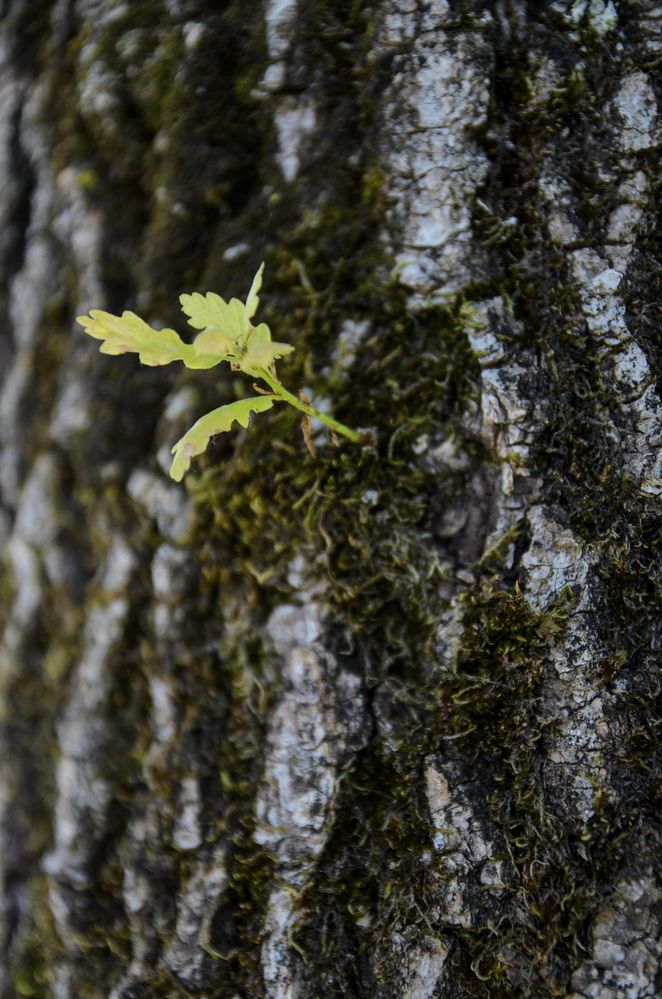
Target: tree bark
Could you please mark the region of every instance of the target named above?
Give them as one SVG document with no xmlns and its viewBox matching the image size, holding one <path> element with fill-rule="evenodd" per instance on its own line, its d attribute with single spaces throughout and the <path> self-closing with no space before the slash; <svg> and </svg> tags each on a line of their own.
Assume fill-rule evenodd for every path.
<svg viewBox="0 0 662 999">
<path fill-rule="evenodd" d="M 443 0 L 225 0 L 4 0 L 0 24 L 0 548 L 0 878 L 0 997 L 278 999 L 489 997 L 636 999 L 661 995 L 659 595 L 662 410 L 659 393 L 659 100 L 662 15 L 653 0 L 558 0 L 552 3 Z M 260 317 L 297 350 L 278 365 L 283 382 L 366 434 L 359 447 L 314 427 L 317 460 L 308 452 L 294 411 L 261 414 L 248 430 L 220 436 L 179 486 L 168 478 L 171 445 L 198 416 L 246 389 L 230 374 L 141 367 L 135 356 L 102 356 L 73 319 L 95 307 L 184 330 L 177 295 L 207 289 L 242 298 L 261 259 L 267 260 Z"/>
</svg>

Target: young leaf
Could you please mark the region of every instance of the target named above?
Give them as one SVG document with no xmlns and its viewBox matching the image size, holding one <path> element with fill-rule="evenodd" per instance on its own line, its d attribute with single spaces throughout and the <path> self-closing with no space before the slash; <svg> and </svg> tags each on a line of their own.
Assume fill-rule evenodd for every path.
<svg viewBox="0 0 662 999">
<path fill-rule="evenodd" d="M 218 327 L 209 327 L 197 335 L 193 342 L 194 352 L 198 355 L 215 355 L 226 360 L 226 355 L 233 353 L 232 349 L 235 341 L 228 333 Z"/>
<path fill-rule="evenodd" d="M 246 312 L 249 319 L 255 315 L 259 304 L 259 292 L 262 286 L 263 273 L 265 265 L 263 261 L 259 266 L 252 283 L 246 301 Z"/>
<path fill-rule="evenodd" d="M 183 311 L 189 318 L 189 324 L 197 329 L 204 329 L 209 326 L 222 325 L 227 307 L 227 303 L 218 294 L 210 292 L 205 295 L 195 291 L 192 295 L 183 294 L 178 297 Z"/>
<path fill-rule="evenodd" d="M 240 370 L 255 377 L 259 377 L 261 369 L 270 367 L 274 361 L 292 352 L 295 349 L 290 345 L 278 342 L 271 342 L 251 347 L 239 363 Z"/>
<path fill-rule="evenodd" d="M 253 330 L 248 340 L 246 351 L 239 363 L 239 368 L 245 372 L 254 376 L 260 376 L 260 369 L 270 367 L 275 360 L 292 352 L 294 348 L 286 343 L 272 342 L 269 328 L 266 324 L 262 323 Z"/>
<path fill-rule="evenodd" d="M 87 333 L 94 338 L 103 341 L 99 352 L 111 355 L 117 355 L 128 352 L 138 353 L 141 363 L 151 366 L 164 365 L 179 360 L 186 364 L 195 358 L 192 346 L 184 343 L 175 331 L 168 328 L 158 331 L 154 329 L 132 312 L 126 310 L 121 317 L 99 310 L 91 310 L 90 315 L 77 317 L 77 322 L 82 325 Z"/>
<path fill-rule="evenodd" d="M 189 318 L 189 324 L 197 329 L 204 330 L 211 327 L 221 329 L 232 341 L 248 333 L 250 326 L 245 304 L 234 298 L 228 303 L 215 293 L 209 292 L 204 296 L 197 292 L 190 295 L 180 295 L 180 301 L 184 312 Z"/>
<path fill-rule="evenodd" d="M 173 329 L 155 330 L 132 312 L 125 311 L 121 317 L 93 309 L 89 315 L 77 318 L 88 334 L 102 342 L 100 350 L 105 354 L 137 353 L 144 364 L 161 365 L 180 360 L 191 369 L 209 369 L 225 360 L 233 371 L 241 370 L 266 382 L 272 392 L 220 407 L 200 418 L 172 448 L 173 458 L 170 474 L 179 483 L 190 466 L 191 459 L 204 451 L 213 435 L 230 430 L 234 422 L 247 428 L 251 413 L 269 410 L 275 401 L 286 402 L 304 414 L 304 434 L 312 455 L 314 450 L 310 436 L 310 418 L 315 417 L 335 431 L 358 443 L 362 436 L 330 416 L 315 409 L 304 396 L 297 398 L 282 385 L 276 374 L 274 362 L 295 349 L 290 345 L 272 341 L 269 328 L 264 322 L 255 327 L 250 321 L 258 309 L 264 266 L 262 262 L 255 276 L 245 303 L 234 298 L 227 302 L 216 293 L 181 295 L 180 302 L 191 326 L 199 331 L 192 344 L 186 344 Z"/>
<path fill-rule="evenodd" d="M 174 446 L 172 450 L 174 457 L 170 471 L 170 476 L 179 483 L 190 466 L 191 458 L 204 452 L 212 436 L 230 430 L 234 421 L 246 429 L 251 412 L 261 412 L 272 408 L 276 395 L 249 398 L 219 407 L 200 418 Z"/>
<path fill-rule="evenodd" d="M 235 359 L 228 355 L 213 353 L 197 353 L 194 351 L 190 358 L 184 361 L 187 368 L 198 370 L 207 370 L 217 365 L 223 361 L 231 361 Z"/>
</svg>

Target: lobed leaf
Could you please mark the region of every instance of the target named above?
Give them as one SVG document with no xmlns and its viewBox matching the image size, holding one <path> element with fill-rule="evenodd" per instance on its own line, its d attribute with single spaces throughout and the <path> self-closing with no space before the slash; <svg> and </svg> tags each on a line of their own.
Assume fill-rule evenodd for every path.
<svg viewBox="0 0 662 999">
<path fill-rule="evenodd" d="M 229 362 L 233 370 L 241 370 L 250 375 L 263 378 L 274 390 L 274 394 L 257 396 L 217 408 L 199 419 L 172 448 L 173 459 L 170 472 L 172 478 L 179 482 L 190 467 L 191 459 L 205 451 L 212 436 L 230 430 L 235 422 L 244 427 L 248 426 L 251 413 L 269 410 L 276 400 L 287 401 L 300 408 L 294 397 L 285 391 L 275 377 L 274 361 L 294 351 L 291 345 L 272 341 L 269 328 L 264 322 L 254 327 L 251 321 L 258 308 L 264 268 L 263 262 L 255 275 L 245 303 L 234 298 L 227 302 L 215 292 L 180 295 L 180 302 L 191 326 L 199 331 L 192 344 L 185 343 L 176 331 L 168 328 L 159 331 L 151 327 L 133 312 L 126 311 L 119 316 L 93 309 L 88 316 L 81 316 L 77 320 L 91 337 L 102 341 L 101 352 L 114 355 L 130 352 L 137 353 L 142 363 L 149 365 L 162 365 L 179 360 L 192 369 L 208 369 L 224 361 Z"/>
<path fill-rule="evenodd" d="M 190 294 L 180 294 L 179 299 L 183 311 L 189 318 L 189 324 L 198 329 L 204 329 L 208 326 L 218 325 L 224 319 L 227 303 L 218 294 L 211 292 L 204 295 L 198 292 Z"/>
<path fill-rule="evenodd" d="M 247 343 L 246 351 L 239 363 L 239 368 L 245 372 L 256 377 L 260 375 L 260 369 L 270 367 L 276 359 L 291 353 L 294 349 L 291 345 L 272 341 L 269 328 L 266 324 L 262 323 L 252 331 Z"/>
<path fill-rule="evenodd" d="M 230 430 L 235 421 L 245 429 L 248 425 L 251 412 L 263 412 L 271 408 L 276 396 L 264 396 L 247 398 L 218 408 L 201 417 L 172 448 L 174 457 L 170 471 L 170 476 L 179 483 L 190 466 L 191 458 L 204 452 L 212 436 Z"/>
<path fill-rule="evenodd" d="M 264 269 L 264 261 L 255 275 L 245 304 L 234 298 L 228 303 L 216 293 L 211 292 L 204 294 L 198 293 L 180 295 L 180 302 L 191 326 L 202 331 L 196 337 L 193 344 L 194 363 L 189 363 L 189 367 L 210 367 L 221 361 L 229 361 L 234 367 L 254 376 L 259 376 L 261 369 L 272 367 L 275 360 L 291 352 L 294 348 L 284 343 L 272 343 L 268 326 L 262 322 L 255 328 L 250 321 L 258 307 Z"/>
<path fill-rule="evenodd" d="M 212 355 L 221 356 L 233 353 L 234 339 L 225 331 L 217 327 L 209 327 L 198 334 L 193 342 L 193 346 L 194 350 L 197 355 Z"/>
<path fill-rule="evenodd" d="M 250 326 L 249 319 L 245 304 L 234 298 L 228 303 L 216 293 L 209 292 L 205 295 L 196 292 L 191 295 L 184 294 L 180 296 L 180 303 L 185 314 L 189 317 L 188 321 L 190 325 L 197 329 L 217 328 L 232 340 L 238 339 L 248 333 Z"/>
<path fill-rule="evenodd" d="M 132 312 L 126 311 L 118 316 L 99 310 L 91 310 L 90 315 L 77 317 L 77 322 L 82 325 L 87 333 L 94 338 L 103 341 L 99 352 L 110 355 L 118 355 L 129 352 L 137 353 L 142 363 L 150 366 L 163 365 L 179 360 L 186 364 L 196 359 L 192 346 L 184 343 L 174 330 L 167 328 L 158 331 L 154 329 Z"/>
</svg>

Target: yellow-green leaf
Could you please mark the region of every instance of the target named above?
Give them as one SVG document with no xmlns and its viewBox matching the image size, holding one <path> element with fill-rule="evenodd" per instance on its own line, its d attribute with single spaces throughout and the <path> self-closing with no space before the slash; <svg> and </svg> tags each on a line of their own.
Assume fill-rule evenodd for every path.
<svg viewBox="0 0 662 999">
<path fill-rule="evenodd" d="M 230 334 L 218 327 L 209 327 L 198 334 L 193 342 L 193 346 L 194 350 L 197 355 L 214 355 L 218 356 L 225 355 L 232 352 L 234 340 Z"/>
<path fill-rule="evenodd" d="M 256 396 L 229 404 L 218 408 L 201 417 L 174 446 L 172 450 L 174 457 L 170 471 L 171 477 L 179 483 L 190 466 L 191 458 L 204 452 L 212 436 L 230 430 L 235 421 L 245 429 L 248 425 L 251 412 L 263 412 L 271 408 L 276 396 Z"/>
<path fill-rule="evenodd" d="M 242 337 L 249 331 L 250 325 L 246 307 L 242 302 L 234 298 L 228 303 L 215 293 L 209 292 L 204 296 L 197 292 L 190 295 L 180 295 L 180 301 L 184 312 L 189 318 L 189 324 L 197 329 L 204 330 L 210 327 L 217 328 L 232 340 Z"/>
<path fill-rule="evenodd" d="M 225 355 L 213 354 L 197 354 L 194 352 L 191 357 L 184 362 L 188 368 L 196 370 L 207 370 L 217 365 L 223 361 L 229 361 L 235 359 Z"/>
<path fill-rule="evenodd" d="M 249 319 L 255 315 L 259 304 L 259 292 L 262 286 L 263 274 L 265 265 L 263 261 L 259 267 L 252 282 L 250 290 L 246 300 L 246 311 Z"/>
<path fill-rule="evenodd" d="M 272 341 L 269 328 L 266 324 L 262 323 L 252 331 L 247 343 L 246 351 L 239 364 L 240 369 L 249 374 L 259 377 L 259 368 L 268 368 L 277 359 L 291 353 L 294 349 L 291 345 Z"/>
<path fill-rule="evenodd" d="M 257 345 L 249 349 L 246 354 L 239 363 L 240 369 L 246 373 L 257 377 L 260 373 L 260 369 L 268 368 L 272 365 L 274 361 L 292 352 L 295 349 L 290 345 L 273 341 L 266 344 Z"/>
<path fill-rule="evenodd" d="M 104 341 L 100 348 L 100 352 L 111 355 L 133 352 L 137 353 L 142 363 L 150 366 L 163 365 L 179 360 L 186 364 L 195 358 L 191 345 L 184 343 L 175 331 L 168 328 L 158 331 L 154 329 L 132 312 L 126 310 L 121 317 L 99 310 L 91 310 L 90 315 L 77 317 L 77 322 L 81 324 L 89 335 L 96 339 Z"/>
<path fill-rule="evenodd" d="M 223 325 L 228 303 L 217 294 L 212 292 L 203 295 L 197 291 L 190 295 L 182 294 L 179 298 L 183 311 L 189 318 L 189 324 L 197 329 L 204 329 L 209 326 Z"/>
</svg>

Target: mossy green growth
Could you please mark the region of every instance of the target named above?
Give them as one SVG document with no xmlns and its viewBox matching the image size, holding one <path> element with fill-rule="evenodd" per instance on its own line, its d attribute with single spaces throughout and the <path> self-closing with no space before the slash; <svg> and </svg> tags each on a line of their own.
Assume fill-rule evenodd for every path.
<svg viewBox="0 0 662 999">
<path fill-rule="evenodd" d="M 32 907 L 32 924 L 27 933 L 23 933 L 19 938 L 19 945 L 9 961 L 9 970 L 14 988 L 18 996 L 46 998 L 50 996 L 49 979 L 49 967 L 55 953 L 49 942 L 57 940 L 53 919 L 48 902 L 48 893 L 46 879 L 43 875 L 36 875 L 30 880 L 28 889 Z"/>
<path fill-rule="evenodd" d="M 299 915 L 293 931 L 293 944 L 304 957 L 310 995 L 317 999 L 339 999 L 350 996 L 402 994 L 388 989 L 392 978 L 401 979 L 402 946 L 428 930 L 428 914 L 435 904 L 435 878 L 429 863 L 429 833 L 424 817 L 425 801 L 420 767 L 409 768 L 410 759 L 401 763 L 375 743 L 358 756 L 339 790 L 334 827 L 316 864 L 316 871 L 297 904 Z"/>
<path fill-rule="evenodd" d="M 584 954 L 587 912 L 593 911 L 608 869 L 621 860 L 620 832 L 613 828 L 606 803 L 586 825 L 557 813 L 540 778 L 548 742 L 553 736 L 555 718 L 540 710 L 539 699 L 551 667 L 550 650 L 564 639 L 566 623 L 576 603 L 571 590 L 563 591 L 554 605 L 543 613 L 533 610 L 518 589 L 487 582 L 472 589 L 463 600 L 463 638 L 458 654 L 458 672 L 435 693 L 439 706 L 436 722 L 429 719 L 422 730 L 440 733 L 438 749 L 446 759 L 470 759 L 476 807 L 482 809 L 510 901 L 502 896 L 493 911 L 487 894 L 483 905 L 484 922 L 453 934 L 454 944 L 449 960 L 449 974 L 475 996 L 489 999 L 506 991 L 518 995 L 535 995 L 547 998 L 566 995 L 568 978 Z"/>
<path fill-rule="evenodd" d="M 355 363 L 361 378 L 361 394 L 352 390 L 351 371 L 335 377 L 332 339 L 319 334 L 333 331 L 337 296 L 295 285 L 292 308 L 306 346 L 313 346 L 318 366 L 326 364 L 326 385 L 341 418 L 346 413 L 372 429 L 370 445 L 351 449 L 323 443 L 314 462 L 289 432 L 296 415 L 283 407 L 263 435 L 246 435 L 222 464 L 203 457 L 201 474 L 190 479 L 189 488 L 198 508 L 203 575 L 210 590 L 219 592 L 219 611 L 229 592 L 241 605 L 244 624 L 259 633 L 274 603 L 297 597 L 289 572 L 293 559 L 303 557 L 314 583 L 322 583 L 329 616 L 327 642 L 345 668 L 362 671 L 371 690 L 378 684 L 394 693 L 391 710 L 407 718 L 407 693 L 415 689 L 438 625 L 439 593 L 447 571 L 432 527 L 440 474 L 421 449 L 423 439 L 441 440 L 472 397 L 475 367 L 466 336 L 466 313 L 460 301 L 448 307 L 431 306 L 414 316 L 406 312 L 404 296 L 395 284 L 367 290 L 371 330 L 358 347 Z M 384 889 L 382 937 L 393 925 L 388 914 L 400 912 L 401 925 L 415 924 L 434 892 L 425 870 L 421 855 L 429 846 L 427 827 L 420 819 L 424 806 L 419 760 L 403 751 L 403 770 L 393 774 L 394 762 L 377 739 L 361 756 L 341 794 L 332 841 L 309 890 L 296 902 L 300 918 L 292 943 L 304 953 L 311 979 L 319 983 L 319 996 L 360 995 L 361 966 L 373 935 L 356 924 Z M 246 956 L 254 955 L 246 936 L 262 901 L 269 858 L 251 854 L 248 815 L 232 863 L 234 884 L 215 923 L 215 950 L 238 961 L 228 928 L 233 919 Z M 311 253 L 305 265 L 313 287 L 326 288 L 324 270 Z M 388 785 L 398 789 L 396 801 L 380 790 L 357 795 L 355 784 L 372 790 Z M 240 898 L 251 922 L 237 930 L 236 913 Z M 284 255 L 276 275 L 290 282 L 290 263 Z M 372 845 L 369 865 L 358 841 Z M 229 453 L 229 440 L 214 445 Z M 321 940 L 324 925 L 335 927 Z M 397 728 L 404 743 L 406 725 Z M 303 351 L 292 363 L 302 366 Z M 315 373 L 300 372 L 309 382 Z M 313 308 L 315 320 L 305 325 Z"/>
<path fill-rule="evenodd" d="M 381 715 L 390 715 L 389 740 L 376 739 L 357 757 L 342 783 L 331 833 L 299 905 L 299 919 L 293 940 L 305 955 L 307 971 L 318 999 L 332 999 L 390 989 L 392 977 L 402 973 L 402 948 L 433 937 L 446 943 L 459 993 L 490 999 L 510 989 L 512 955 L 526 952 L 531 971 L 531 994 L 552 997 L 550 967 L 536 964 L 548 922 L 552 925 L 547 944 L 579 932 L 581 905 L 561 900 L 558 919 L 551 912 L 553 861 L 565 847 L 550 819 L 550 844 L 532 837 L 540 867 L 528 865 L 526 825 L 546 820 L 536 793 L 537 748 L 544 732 L 537 720 L 537 700 L 551 642 L 561 639 L 573 596 L 563 593 L 556 605 L 544 614 L 532 610 L 516 586 L 505 587 L 494 578 L 475 585 L 461 603 L 463 635 L 456 674 L 439 675 L 408 685 L 394 676 L 375 686 Z M 471 769 L 474 807 L 492 833 L 494 854 L 508 870 L 505 889 L 523 905 L 529 891 L 540 910 L 528 928 L 518 924 L 517 912 L 487 890 L 488 886 L 468 878 L 467 890 L 481 896 L 471 907 L 478 924 L 469 928 L 437 921 L 432 913 L 445 911 L 440 901 L 448 889 L 444 857 L 435 858 L 427 812 L 424 770 L 437 755 L 443 763 Z M 503 786 L 507 813 L 499 814 L 491 794 L 496 780 Z M 553 974 L 571 965 L 570 946 Z M 490 921 L 502 917 L 504 929 L 496 933 Z"/>
<path fill-rule="evenodd" d="M 320 336 L 335 325 L 327 310 L 339 308 L 332 295 L 296 292 L 305 302 L 292 304 L 291 313 L 304 324 L 313 310 L 315 322 L 298 333 L 319 365 L 328 364 L 326 385 L 341 418 L 346 411 L 362 426 L 370 427 L 370 441 L 356 449 L 320 446 L 314 462 L 292 435 L 294 412 L 284 409 L 274 414 L 267 433 L 247 436 L 222 466 L 207 465 L 189 485 L 201 513 L 200 535 L 224 553 L 209 565 L 209 574 L 233 589 L 256 588 L 255 599 L 270 602 L 275 594 L 289 595 L 288 563 L 303 553 L 328 582 L 333 615 L 351 624 L 352 642 L 364 645 L 364 654 L 379 661 L 385 670 L 413 667 L 422 648 L 431 642 L 437 617 L 439 585 L 446 571 L 433 535 L 434 499 L 438 492 L 438 471 L 420 450 L 444 438 L 472 395 L 476 363 L 468 347 L 462 303 L 426 308 L 413 317 L 404 310 L 404 294 L 394 285 L 373 289 L 372 331 L 358 347 L 355 364 L 360 373 L 360 394 L 352 386 L 351 372 L 335 375 L 332 354 L 335 341 Z M 314 386 L 314 373 L 305 369 L 303 350 L 294 373 Z M 323 287 L 323 276 L 310 266 L 311 280 Z"/>
</svg>

